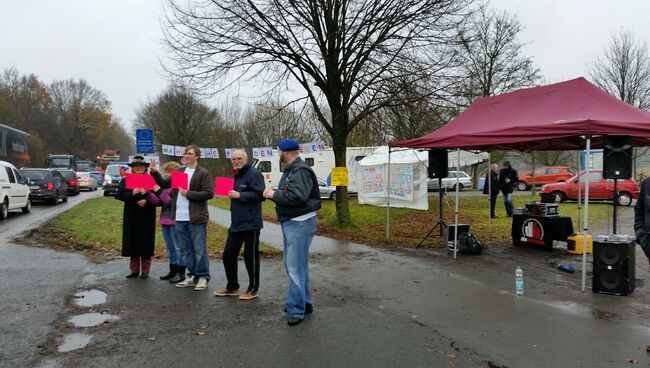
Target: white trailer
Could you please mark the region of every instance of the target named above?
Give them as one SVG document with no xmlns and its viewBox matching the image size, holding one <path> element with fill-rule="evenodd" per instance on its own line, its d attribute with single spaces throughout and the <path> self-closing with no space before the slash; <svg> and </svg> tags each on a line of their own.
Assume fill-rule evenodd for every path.
<svg viewBox="0 0 650 368">
<path fill-rule="evenodd" d="M 332 168 L 335 167 L 335 161 L 333 149 L 330 147 L 322 151 L 306 153 L 301 153 L 300 156 L 305 163 L 312 167 L 317 177 L 325 181 L 330 177 Z M 253 158 L 253 166 L 259 169 L 262 173 L 267 187 L 277 188 L 279 182 L 284 170 L 280 163 L 280 159 L 278 151 L 274 148 L 272 157 L 261 157 Z M 348 169 L 354 164 L 373 152 L 378 147 L 347 147 L 346 152 L 346 165 Z M 350 175 L 350 183 L 354 180 Z"/>
</svg>

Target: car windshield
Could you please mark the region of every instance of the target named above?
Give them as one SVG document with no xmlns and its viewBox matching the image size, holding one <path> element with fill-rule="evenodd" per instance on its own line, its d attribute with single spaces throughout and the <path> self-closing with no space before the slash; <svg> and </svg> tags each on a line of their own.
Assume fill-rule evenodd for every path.
<svg viewBox="0 0 650 368">
<path fill-rule="evenodd" d="M 69 179 L 75 178 L 75 173 L 72 171 L 60 171 L 60 172 L 64 178 Z"/>
<path fill-rule="evenodd" d="M 119 175 L 120 171 L 120 166 L 118 165 L 111 165 L 109 166 L 108 166 L 105 173 L 108 175 L 116 176 Z M 128 171 L 128 165 L 125 170 Z"/>
<path fill-rule="evenodd" d="M 21 170 L 21 174 L 31 179 L 32 180 L 42 180 L 46 179 L 50 177 L 49 172 L 45 170 Z"/>
<path fill-rule="evenodd" d="M 89 177 L 89 173 L 85 172 L 77 172 L 76 174 L 78 178 L 87 178 Z"/>
</svg>

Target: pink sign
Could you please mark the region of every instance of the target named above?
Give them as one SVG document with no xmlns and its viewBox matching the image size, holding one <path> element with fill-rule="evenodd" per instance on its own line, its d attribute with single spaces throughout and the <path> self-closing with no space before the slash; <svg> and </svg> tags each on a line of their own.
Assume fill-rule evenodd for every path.
<svg viewBox="0 0 650 368">
<path fill-rule="evenodd" d="M 184 172 L 177 171 L 173 171 L 171 174 L 171 188 L 176 189 L 183 189 L 188 190 L 188 175 Z"/>
<path fill-rule="evenodd" d="M 126 188 L 129 189 L 142 188 L 145 190 L 153 190 L 156 184 L 154 178 L 148 174 L 144 174 L 126 173 Z"/>
<path fill-rule="evenodd" d="M 215 180 L 215 195 L 220 196 L 227 196 L 229 191 L 234 189 L 234 178 L 226 177 L 216 177 Z"/>
</svg>

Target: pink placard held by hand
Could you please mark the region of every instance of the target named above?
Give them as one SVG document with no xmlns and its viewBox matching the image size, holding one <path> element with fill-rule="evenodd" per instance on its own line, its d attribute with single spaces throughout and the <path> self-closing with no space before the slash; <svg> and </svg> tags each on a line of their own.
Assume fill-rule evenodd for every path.
<svg viewBox="0 0 650 368">
<path fill-rule="evenodd" d="M 125 177 L 126 177 L 126 189 L 142 188 L 145 190 L 153 190 L 156 183 L 152 176 L 148 174 L 143 174 L 127 173 Z"/>
<path fill-rule="evenodd" d="M 174 189 L 183 189 L 188 190 L 188 175 L 184 172 L 177 171 L 173 171 L 172 173 L 171 171 L 171 188 Z"/>
<path fill-rule="evenodd" d="M 215 180 L 215 195 L 220 196 L 227 196 L 229 191 L 234 189 L 234 178 L 224 177 L 216 177 Z"/>
</svg>

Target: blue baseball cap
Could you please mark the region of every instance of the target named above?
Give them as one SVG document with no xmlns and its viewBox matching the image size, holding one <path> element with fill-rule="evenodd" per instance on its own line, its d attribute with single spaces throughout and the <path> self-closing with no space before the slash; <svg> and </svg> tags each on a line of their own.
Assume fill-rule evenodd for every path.
<svg viewBox="0 0 650 368">
<path fill-rule="evenodd" d="M 277 148 L 282 151 L 290 151 L 299 150 L 299 144 L 296 140 L 290 139 L 282 139 L 277 143 Z"/>
</svg>

